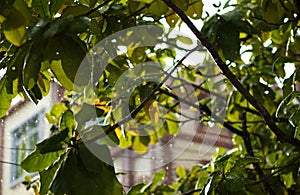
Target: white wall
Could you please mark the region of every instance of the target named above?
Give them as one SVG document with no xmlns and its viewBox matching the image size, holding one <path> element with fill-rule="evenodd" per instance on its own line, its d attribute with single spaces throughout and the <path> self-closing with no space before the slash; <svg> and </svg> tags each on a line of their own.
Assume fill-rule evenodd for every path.
<svg viewBox="0 0 300 195">
<path fill-rule="evenodd" d="M 57 87 L 52 85 L 52 90 L 50 91 L 48 96 L 46 97 L 36 105 L 29 101 L 22 104 L 13 112 L 5 118 L 4 125 L 3 141 L 4 145 L 3 150 L 3 161 L 10 162 L 12 161 L 11 153 L 12 141 L 11 133 L 19 126 L 36 115 L 37 114 L 42 111 L 49 112 L 54 102 L 57 101 L 56 95 L 53 95 L 51 92 L 52 91 L 56 92 Z M 2 178 L 2 195 L 21 195 L 34 194 L 32 189 L 27 191 L 25 186 L 22 184 L 16 185 L 12 185 L 11 179 L 11 167 L 15 165 L 3 164 L 2 173 L 3 173 Z M 50 126 L 45 117 L 43 117 L 44 122 L 43 122 L 45 128 L 39 129 L 44 132 L 41 133 L 42 139 L 48 137 L 50 133 Z"/>
</svg>

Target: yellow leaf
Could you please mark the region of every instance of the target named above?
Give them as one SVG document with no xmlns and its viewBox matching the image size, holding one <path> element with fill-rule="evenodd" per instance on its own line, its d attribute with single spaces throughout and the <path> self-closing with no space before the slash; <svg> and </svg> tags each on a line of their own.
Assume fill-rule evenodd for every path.
<svg viewBox="0 0 300 195">
<path fill-rule="evenodd" d="M 152 123 L 155 124 L 158 122 L 159 118 L 159 105 L 157 101 L 153 101 L 153 102 L 149 108 L 148 115 L 149 113 L 150 118 Z"/>
<path fill-rule="evenodd" d="M 102 110 L 106 113 L 111 110 L 111 106 L 107 106 L 107 102 L 105 101 L 101 101 L 101 103 L 99 99 L 97 99 L 93 102 L 95 103 L 95 107 L 98 108 Z"/>
<path fill-rule="evenodd" d="M 150 137 L 150 142 L 148 143 L 152 144 L 156 144 L 158 142 L 158 138 L 156 133 L 151 134 L 149 135 Z"/>
</svg>

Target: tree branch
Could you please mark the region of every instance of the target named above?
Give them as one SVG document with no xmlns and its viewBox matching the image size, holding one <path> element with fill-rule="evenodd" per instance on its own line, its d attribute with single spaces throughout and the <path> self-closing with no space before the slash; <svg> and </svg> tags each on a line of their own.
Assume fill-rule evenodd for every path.
<svg viewBox="0 0 300 195">
<path fill-rule="evenodd" d="M 300 148 L 300 140 L 294 138 L 290 136 L 280 129 L 276 124 L 274 120 L 264 106 L 261 105 L 245 88 L 230 70 L 221 58 L 210 42 L 208 38 L 200 32 L 187 16 L 187 15 L 170 0 L 162 0 L 165 4 L 174 10 L 178 15 L 186 24 L 195 35 L 208 50 L 218 66 L 224 74 L 232 84 L 249 102 L 253 107 L 255 107 L 264 119 L 266 123 L 271 130 L 277 137 L 278 140 L 284 143 L 289 143 L 296 147 Z"/>
<path fill-rule="evenodd" d="M 243 138 L 246 149 L 247 152 L 249 156 L 254 157 L 255 157 L 251 143 L 250 135 L 247 129 L 247 122 L 246 113 L 245 111 L 242 115 L 243 123 L 242 130 L 243 128 L 244 136 L 241 138 Z M 259 179 L 261 179 L 265 177 L 263 172 L 259 164 L 260 163 L 252 163 L 254 167 L 254 169 L 258 175 L 259 177 Z M 262 182 L 266 191 L 270 194 L 273 195 L 275 195 L 275 193 L 268 182 L 266 180 Z"/>
<path fill-rule="evenodd" d="M 138 114 L 141 109 L 143 109 L 147 102 L 152 98 L 156 91 L 158 91 L 161 87 L 170 77 L 178 67 L 190 54 L 199 49 L 199 47 L 196 47 L 190 51 L 183 57 L 177 62 L 175 66 L 173 66 L 171 70 L 165 77 L 150 93 L 141 103 L 138 107 L 137 107 L 130 113 L 122 119 L 113 125 L 109 127 L 106 131 L 94 137 L 89 140 L 87 140 L 87 143 L 91 143 L 96 141 L 97 140 L 106 136 L 116 129 L 117 128 L 124 124 L 128 122 Z"/>
</svg>

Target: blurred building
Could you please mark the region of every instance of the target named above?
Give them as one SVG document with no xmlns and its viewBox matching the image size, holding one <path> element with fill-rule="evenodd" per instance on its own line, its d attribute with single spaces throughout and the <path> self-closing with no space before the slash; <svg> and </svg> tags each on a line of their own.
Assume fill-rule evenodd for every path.
<svg viewBox="0 0 300 195">
<path fill-rule="evenodd" d="M 24 177 L 29 174 L 22 170 L 20 166 L 21 161 L 30 153 L 34 150 L 36 144 L 50 135 L 50 126 L 45 117 L 45 113 L 50 111 L 53 105 L 61 99 L 61 89 L 57 84 L 52 84 L 49 94 L 41 101 L 36 105 L 32 102 L 28 100 L 22 100 L 17 98 L 13 100 L 13 104 L 5 116 L 0 119 L 0 167 L 0 178 L 1 176 L 0 194 L 5 195 L 19 195 L 33 194 L 32 189 L 27 191 L 22 183 L 24 181 Z M 35 177 L 38 174 L 33 174 L 29 176 Z"/>
<path fill-rule="evenodd" d="M 188 169 L 197 164 L 205 164 L 210 161 L 211 157 L 217 146 L 222 146 L 228 149 L 232 147 L 231 134 L 224 130 L 198 126 L 195 121 L 180 127 L 183 129 L 188 129 L 175 136 L 165 135 L 157 144 L 149 146 L 149 153 L 141 155 L 134 152 L 130 149 L 111 148 L 111 152 L 115 163 L 116 172 L 125 173 L 117 176 L 126 189 L 138 183 L 151 181 L 154 173 L 162 169 L 166 170 L 165 182 L 170 183 L 174 180 L 176 175 L 175 170 L 177 166 L 183 166 Z M 62 89 L 59 86 L 52 84 L 51 90 L 48 96 L 46 97 L 37 105 L 29 101 L 21 100 L 16 102 L 9 110 L 6 116 L 0 119 L 0 176 L 1 180 L 0 190 L 0 194 L 5 195 L 25 195 L 33 194 L 33 189 L 27 191 L 25 186 L 22 183 L 24 176 L 29 174 L 22 170 L 19 164 L 28 154 L 34 150 L 35 144 L 49 136 L 50 132 L 50 126 L 46 120 L 45 113 L 50 111 L 53 105 L 61 100 Z M 37 178 L 37 174 L 31 174 L 32 178 Z M 194 131 L 189 131 L 189 129 L 194 129 Z"/>
</svg>

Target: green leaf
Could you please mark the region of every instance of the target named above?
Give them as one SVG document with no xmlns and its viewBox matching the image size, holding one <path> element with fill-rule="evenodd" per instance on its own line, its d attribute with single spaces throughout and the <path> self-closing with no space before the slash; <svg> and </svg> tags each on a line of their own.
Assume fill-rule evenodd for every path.
<svg viewBox="0 0 300 195">
<path fill-rule="evenodd" d="M 236 163 L 237 166 L 245 166 L 252 163 L 260 163 L 261 161 L 261 159 L 256 157 L 243 157 L 245 158 L 240 158 Z"/>
<path fill-rule="evenodd" d="M 56 134 L 46 139 L 40 143 L 36 145 L 37 148 L 41 155 L 46 153 L 58 151 L 64 149 L 64 146 L 65 144 L 61 142 L 63 141 L 67 138 L 69 131 L 68 129 L 64 129 L 66 130 L 60 131 Z"/>
<path fill-rule="evenodd" d="M 141 192 L 144 187 L 146 184 L 142 183 L 136 185 L 132 187 L 131 187 L 127 194 L 128 195 L 141 195 L 145 194 Z"/>
<path fill-rule="evenodd" d="M 79 16 L 81 17 L 77 17 L 65 19 L 68 23 L 66 24 L 66 28 L 63 31 L 64 33 L 69 34 L 76 34 L 81 33 L 86 31 L 89 26 L 91 22 L 91 19 L 89 17 L 83 16 Z"/>
<path fill-rule="evenodd" d="M 126 136 L 121 135 L 119 138 L 120 144 L 119 143 L 120 148 L 127 148 L 131 146 L 132 144 L 132 139 L 131 135 L 127 134 L 126 135 Z"/>
<path fill-rule="evenodd" d="M 179 20 L 179 19 L 178 15 L 174 14 L 171 13 L 173 13 L 172 10 L 169 10 L 166 14 L 166 20 L 168 24 L 169 24 L 171 28 L 174 28 L 178 22 Z"/>
<path fill-rule="evenodd" d="M 193 4 L 189 6 L 187 11 L 184 13 L 188 14 L 186 15 L 194 19 L 200 19 L 202 16 L 203 8 L 203 4 L 202 0 L 194 0 L 190 1 L 190 4 Z"/>
<path fill-rule="evenodd" d="M 167 185 L 163 184 L 164 185 L 160 185 L 156 187 L 154 193 L 157 194 L 168 194 L 166 193 L 172 194 L 176 191 L 171 187 Z"/>
<path fill-rule="evenodd" d="M 300 121 L 300 110 L 299 108 L 296 112 L 292 113 L 290 117 L 289 118 L 289 122 L 295 127 L 297 127 Z"/>
<path fill-rule="evenodd" d="M 74 126 L 75 128 L 76 123 L 75 118 L 73 112 L 69 109 L 65 111 L 64 111 L 62 115 L 62 117 L 60 123 L 60 127 L 59 125 L 60 130 L 69 129 L 69 130 L 73 130 Z"/>
<path fill-rule="evenodd" d="M 41 187 L 40 188 L 40 192 L 39 192 L 41 195 L 46 194 L 48 194 L 49 188 L 54 179 L 55 175 L 57 172 L 59 168 L 63 161 L 62 157 L 60 160 L 56 162 L 52 165 L 46 170 L 39 172 L 40 178 Z"/>
<path fill-rule="evenodd" d="M 4 116 L 9 108 L 11 104 L 11 101 L 13 97 L 12 95 L 7 93 L 6 84 L 7 80 L 6 82 L 6 77 L 3 77 L 0 82 L 0 98 L 1 96 L 0 101 L 0 117 Z"/>
<path fill-rule="evenodd" d="M 64 111 L 68 109 L 65 104 L 61 103 L 57 103 L 59 104 L 55 104 L 52 108 L 50 112 L 51 114 L 52 115 L 56 117 L 60 117 L 63 113 Z"/>
<path fill-rule="evenodd" d="M 154 174 L 154 176 L 152 180 L 151 189 L 154 189 L 157 185 L 159 182 L 163 181 L 164 177 L 165 179 L 165 174 L 166 174 L 165 170 L 162 170 Z"/>
<path fill-rule="evenodd" d="M 189 5 L 189 1 L 187 0 L 173 0 L 173 3 L 183 11 L 186 11 L 187 10 Z"/>
<path fill-rule="evenodd" d="M 50 189 L 56 194 L 65 194 L 80 195 L 88 193 L 90 195 L 98 195 L 100 191 L 101 194 L 114 195 L 119 195 L 123 194 L 123 190 L 121 185 L 116 178 L 114 170 L 112 166 L 106 164 L 101 160 L 106 160 L 111 161 L 111 159 L 105 159 L 109 153 L 106 146 L 101 146 L 94 144 L 89 146 L 94 148 L 98 155 L 106 155 L 98 158 L 86 148 L 86 147 L 83 143 L 78 146 L 79 148 L 78 150 L 72 149 L 69 153 L 67 158 L 58 171 Z M 97 152 L 105 152 L 103 154 Z"/>
<path fill-rule="evenodd" d="M 40 89 L 42 93 L 42 95 L 44 98 L 47 94 L 48 96 L 49 90 L 50 92 L 50 87 L 51 73 L 47 72 L 49 71 L 43 71 L 45 72 L 41 72 L 38 74 L 38 78 L 37 82 L 38 86 Z"/>
<path fill-rule="evenodd" d="M 89 80 L 89 76 L 91 67 L 86 64 L 85 69 L 78 71 L 81 64 L 85 56 L 85 50 L 81 46 L 86 44 L 76 38 L 64 35 L 58 35 L 49 39 L 46 49 L 45 54 L 50 61 L 55 60 L 61 60 L 61 65 L 57 62 L 51 65 L 51 69 L 58 78 L 62 85 L 69 90 L 73 90 L 73 86 L 70 82 L 74 83 L 76 77 L 76 85 L 81 86 L 86 84 Z"/>
<path fill-rule="evenodd" d="M 99 139 L 100 142 L 107 145 L 112 146 L 116 146 L 120 144 L 120 142 L 115 132 L 116 131 L 112 131 L 108 134 L 105 132 L 107 132 L 106 130 L 110 128 L 110 125 L 106 126 L 94 125 L 90 128 L 88 129 L 81 130 L 82 138 L 85 140 L 89 140 L 101 134 L 105 134 L 107 135 Z"/>
<path fill-rule="evenodd" d="M 139 2 L 134 0 L 128 0 L 128 5 L 129 13 L 132 14 L 136 12 L 136 9 L 137 11 L 139 7 L 142 3 Z"/>
<path fill-rule="evenodd" d="M 96 143 L 87 144 L 89 148 L 93 149 L 94 152 L 96 152 L 97 156 L 94 154 L 83 144 L 80 145 L 79 152 L 80 157 L 84 165 L 89 172 L 97 173 L 101 173 L 105 176 L 104 172 L 108 170 L 107 177 L 113 177 L 114 175 L 114 169 L 111 165 L 113 164 L 112 158 L 109 150 L 107 146 L 105 145 L 100 145 Z"/>
<path fill-rule="evenodd" d="M 283 107 L 286 107 L 291 104 L 294 99 L 298 96 L 300 96 L 300 92 L 296 91 L 291 92 L 287 97 L 286 97 L 281 101 L 276 111 L 275 116 L 278 117 L 279 113 Z"/>
<path fill-rule="evenodd" d="M 21 167 L 28 172 L 34 172 L 38 171 L 40 172 L 50 166 L 59 158 L 63 151 L 51 152 L 43 154 L 40 153 L 39 150 L 36 150 L 28 156 L 21 162 Z"/>
<path fill-rule="evenodd" d="M 26 24 L 28 25 L 32 24 L 32 22 L 36 19 L 33 16 L 33 15 L 29 7 L 28 8 L 28 4 L 26 4 L 26 0 L 25 1 L 23 0 L 14 0 L 13 4 L 14 8 L 20 12 L 25 20 Z"/>
<path fill-rule="evenodd" d="M 263 2 L 262 0 L 263 15 L 264 13 L 263 17 L 265 20 L 271 23 L 279 23 L 284 18 L 285 14 L 285 10 L 283 6 L 281 5 L 280 1 L 266 0 L 264 0 Z"/>
<path fill-rule="evenodd" d="M 97 116 L 101 116 L 104 112 L 103 110 L 97 108 L 93 105 L 91 105 L 86 103 L 85 102 L 81 108 L 81 110 L 77 113 L 75 117 L 78 124 L 77 128 L 80 129 L 84 127 L 86 122 L 94 120 Z"/>
<path fill-rule="evenodd" d="M 243 175 L 241 174 L 237 175 L 236 175 L 229 177 L 228 177 L 223 181 L 221 183 L 221 187 L 220 185 L 221 190 L 223 190 L 228 193 L 232 192 L 236 193 L 238 192 L 242 192 L 244 186 L 246 182 L 246 181 Z"/>
<path fill-rule="evenodd" d="M 48 6 L 49 1 L 47 0 L 32 0 L 32 7 L 40 16 L 44 18 L 48 18 L 50 16 L 49 11 L 49 4 Z"/>
<path fill-rule="evenodd" d="M 176 174 L 180 177 L 184 179 L 186 179 L 186 172 L 184 167 L 182 166 L 178 166 L 176 169 Z"/>
<path fill-rule="evenodd" d="M 73 83 L 67 76 L 64 71 L 62 67 L 62 63 L 61 60 L 53 60 L 51 63 L 51 69 L 53 73 L 57 79 L 64 88 L 68 90 L 72 90 L 74 88 L 74 84 Z"/>
<path fill-rule="evenodd" d="M 88 12 L 91 10 L 89 7 L 82 5 L 78 5 L 76 6 L 69 6 L 63 10 L 62 15 L 61 13 L 61 17 L 66 18 L 72 16 L 70 17 L 74 17 L 86 14 Z"/>
<path fill-rule="evenodd" d="M 146 143 L 147 141 L 146 139 L 148 138 L 143 138 L 146 136 L 135 136 L 134 138 L 133 136 L 133 141 L 132 146 L 133 150 L 139 154 L 145 154 L 143 153 L 147 152 L 148 148 L 148 144 L 150 140 L 151 139 L 148 139 L 148 143 Z"/>
<path fill-rule="evenodd" d="M 169 8 L 167 7 L 169 6 L 165 6 L 167 5 L 163 3 L 162 0 L 155 0 L 150 6 L 148 9 L 148 12 L 152 14 L 157 17 L 159 17 L 167 12 Z"/>
<path fill-rule="evenodd" d="M 44 30 L 43 35 L 44 38 L 53 37 L 54 35 L 58 35 L 61 33 L 71 35 L 76 35 L 79 33 L 85 32 L 89 26 L 91 22 L 91 20 L 89 17 L 85 16 L 70 16 L 67 18 L 58 18 L 52 21 L 49 27 L 48 26 L 46 30 Z"/>
<path fill-rule="evenodd" d="M 24 44 L 26 42 L 27 36 L 26 23 L 24 18 L 22 14 L 17 10 L 13 7 L 11 7 L 9 11 L 10 14 L 8 15 L 6 19 L 1 26 L 4 34 L 7 40 L 16 46 L 20 46 Z"/>
<path fill-rule="evenodd" d="M 168 131 L 170 135 L 174 135 L 179 133 L 180 127 L 179 129 L 178 119 L 173 113 L 169 113 L 165 115 L 166 120 L 166 124 Z"/>
<path fill-rule="evenodd" d="M 192 39 L 188 37 L 183 36 L 179 36 L 175 38 L 177 39 L 175 40 L 182 42 L 184 44 L 188 45 L 192 45 L 193 43 Z"/>
<path fill-rule="evenodd" d="M 235 25 L 234 24 L 230 22 L 226 22 L 220 21 L 218 28 L 216 42 L 217 40 L 216 45 L 218 49 L 221 49 L 222 53 L 226 59 L 231 60 L 233 60 L 232 61 L 240 58 L 239 53 L 240 47 L 239 32 L 237 28 L 233 27 Z"/>
<path fill-rule="evenodd" d="M 146 61 L 147 58 L 145 50 L 147 48 L 143 47 L 139 47 L 134 49 L 133 48 L 132 52 L 128 52 L 128 54 L 130 61 L 134 64 L 139 64 Z"/>
<path fill-rule="evenodd" d="M 287 174 L 281 174 L 280 176 L 282 180 L 287 188 L 292 188 L 290 187 L 296 183 L 296 182 L 293 176 L 293 173 L 291 172 Z"/>
<path fill-rule="evenodd" d="M 149 4 L 153 2 L 155 0 L 133 0 L 135 1 L 144 3 Z"/>
<path fill-rule="evenodd" d="M 293 91 L 295 79 L 294 78 L 294 74 L 292 74 L 289 78 L 285 79 L 283 83 L 283 89 L 282 87 L 283 91 L 283 97 L 286 97 Z"/>
<path fill-rule="evenodd" d="M 28 52 L 27 57 L 24 62 L 23 77 L 24 87 L 28 90 L 32 89 L 36 84 L 37 83 L 40 70 L 41 66 L 42 59 L 42 55 L 40 51 L 40 47 L 38 47 L 42 45 L 38 45 L 37 47 L 33 46 Z"/>
</svg>

